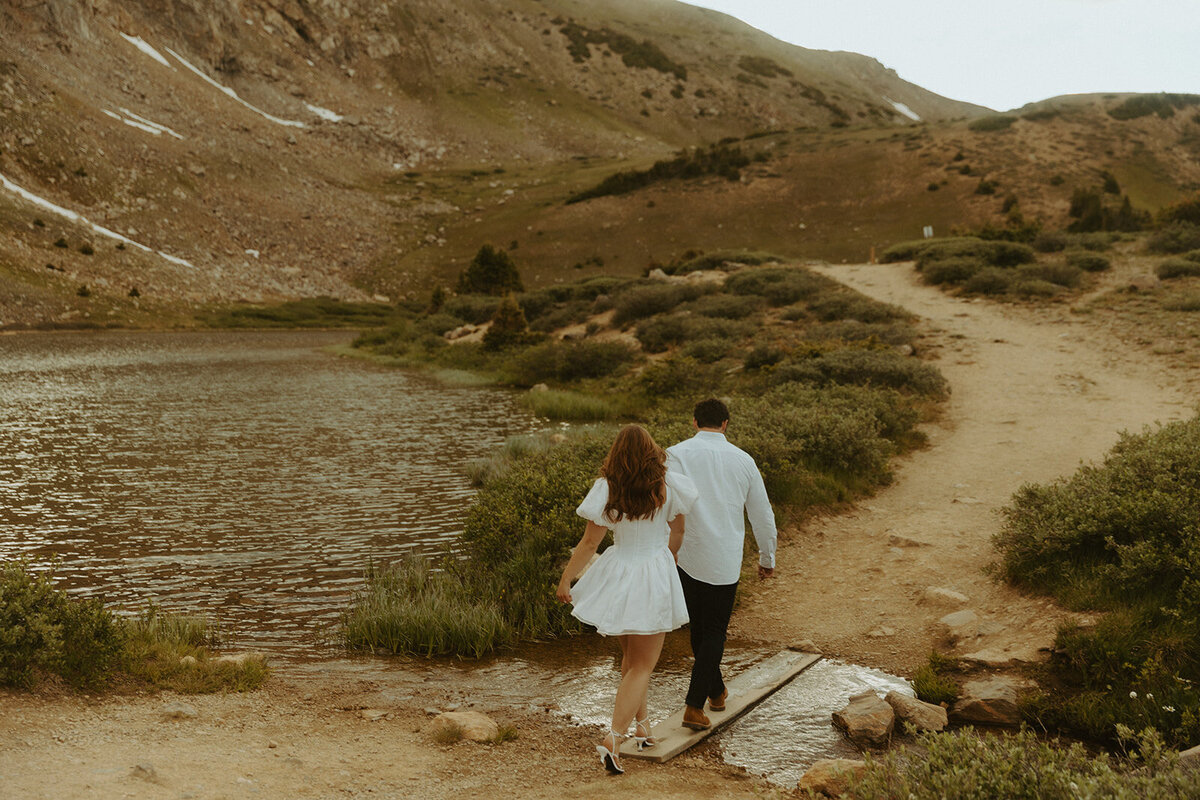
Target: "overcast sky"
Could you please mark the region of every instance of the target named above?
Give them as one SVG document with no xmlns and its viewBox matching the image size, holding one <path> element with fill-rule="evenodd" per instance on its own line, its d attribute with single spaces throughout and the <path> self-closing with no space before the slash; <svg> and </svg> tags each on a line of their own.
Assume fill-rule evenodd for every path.
<svg viewBox="0 0 1200 800">
<path fill-rule="evenodd" d="M 779 39 L 812 49 L 853 51 L 874 57 L 909 81 L 944 96 L 1005 110 L 1061 94 L 1093 92 L 1200 92 L 1200 0 L 686 0 L 691 3 L 735 16 Z"/>
</svg>

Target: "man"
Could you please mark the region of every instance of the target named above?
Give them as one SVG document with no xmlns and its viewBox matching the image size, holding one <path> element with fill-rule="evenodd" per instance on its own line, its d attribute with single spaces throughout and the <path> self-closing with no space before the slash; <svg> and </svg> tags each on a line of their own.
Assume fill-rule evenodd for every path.
<svg viewBox="0 0 1200 800">
<path fill-rule="evenodd" d="M 698 402 L 692 414 L 696 435 L 667 449 L 669 468 L 682 472 L 694 481 L 701 495 L 687 516 L 684 539 L 676 560 L 690 618 L 690 632 L 694 661 L 682 725 L 695 730 L 704 730 L 712 725 L 703 708 L 707 700 L 712 711 L 724 711 L 727 694 L 720 667 L 741 568 L 747 515 L 760 551 L 758 573 L 760 580 L 774 575 L 777 534 L 775 521 L 762 478 L 752 457 L 725 439 L 730 416 L 726 404 L 714 398 Z"/>
</svg>

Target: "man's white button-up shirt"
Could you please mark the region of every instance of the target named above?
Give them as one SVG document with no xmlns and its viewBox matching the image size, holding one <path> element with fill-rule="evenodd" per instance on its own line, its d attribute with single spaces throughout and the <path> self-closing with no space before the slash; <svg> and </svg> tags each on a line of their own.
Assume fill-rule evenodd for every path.
<svg viewBox="0 0 1200 800">
<path fill-rule="evenodd" d="M 678 470 L 693 480 L 699 492 L 699 498 L 687 515 L 682 546 L 678 555 L 678 566 L 694 579 L 714 585 L 727 585 L 739 581 L 745 536 L 745 520 L 748 516 L 760 552 L 759 565 L 774 569 L 777 534 L 774 514 L 768 499 L 763 480 L 752 457 L 728 441 L 723 433 L 701 430 L 689 439 L 668 448 L 669 468 Z"/>
</svg>

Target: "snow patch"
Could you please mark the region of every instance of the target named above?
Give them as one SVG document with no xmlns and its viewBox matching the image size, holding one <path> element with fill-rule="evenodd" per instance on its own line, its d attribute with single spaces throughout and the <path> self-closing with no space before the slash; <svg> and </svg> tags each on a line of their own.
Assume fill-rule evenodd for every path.
<svg viewBox="0 0 1200 800">
<path fill-rule="evenodd" d="M 272 115 L 258 108 L 239 97 L 236 91 L 217 82 L 185 59 L 171 48 L 164 48 L 184 66 L 205 81 L 220 91 L 256 113 L 277 124 L 285 126 L 303 128 L 307 126 L 302 122 L 283 119 Z"/>
<path fill-rule="evenodd" d="M 101 108 L 102 113 L 125 124 L 153 135 L 159 135 L 166 133 L 180 140 L 185 138 L 166 126 L 151 121 L 124 108 L 120 108 L 120 114 Z"/>
<path fill-rule="evenodd" d="M 189 267 L 194 267 L 191 263 L 181 258 L 170 255 L 161 251 L 156 251 L 145 245 L 130 239 L 116 232 L 92 222 L 76 212 L 57 205 L 18 186 L 0 173 L 0 186 L 33 204 L 57 215 L 89 227 L 96 233 L 132 246 L 147 252 L 153 252 L 170 262 Z"/>
<path fill-rule="evenodd" d="M 882 98 L 894 107 L 896 111 L 914 121 L 921 121 L 921 117 L 904 104 L 890 99 L 885 96 Z"/>
<path fill-rule="evenodd" d="M 320 118 L 327 121 L 336 122 L 342 121 L 344 117 L 330 110 L 306 103 L 307 109 Z"/>
<path fill-rule="evenodd" d="M 144 53 L 168 68 L 174 69 L 164 56 L 163 56 L 153 47 L 146 42 L 141 37 L 135 36 L 131 36 L 122 32 L 120 35 L 127 41 L 132 44 Z"/>
</svg>

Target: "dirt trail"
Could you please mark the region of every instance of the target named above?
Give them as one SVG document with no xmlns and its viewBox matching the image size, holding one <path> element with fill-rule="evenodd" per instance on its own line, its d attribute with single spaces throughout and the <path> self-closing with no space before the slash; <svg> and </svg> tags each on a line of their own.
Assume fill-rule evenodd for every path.
<svg viewBox="0 0 1200 800">
<path fill-rule="evenodd" d="M 778 578 L 757 590 L 735 617 L 736 628 L 745 635 L 790 640 L 810 638 L 827 653 L 908 675 L 923 661 L 936 640 L 935 621 L 956 608 L 922 602 L 926 587 L 946 587 L 968 596 L 967 607 L 978 614 L 983 635 L 961 643 L 957 652 L 1032 659 L 1050 642 L 1065 612 L 1042 599 L 1026 597 L 981 573 L 993 556 L 990 539 L 1000 526 L 999 510 L 1025 482 L 1044 482 L 1073 472 L 1080 462 L 1100 459 L 1122 430 L 1137 431 L 1148 424 L 1191 416 L 1191 402 L 1178 373 L 1169 373 L 1064 305 L 1025 307 L 956 298 L 920 283 L 910 264 L 826 266 L 818 270 L 873 298 L 902 306 L 921 316 L 931 335 L 923 346 L 950 382 L 953 392 L 938 423 L 925 427 L 930 445 L 898 463 L 895 482 L 848 514 L 813 521 L 781 540 Z"/>
</svg>

